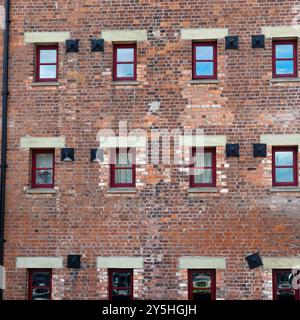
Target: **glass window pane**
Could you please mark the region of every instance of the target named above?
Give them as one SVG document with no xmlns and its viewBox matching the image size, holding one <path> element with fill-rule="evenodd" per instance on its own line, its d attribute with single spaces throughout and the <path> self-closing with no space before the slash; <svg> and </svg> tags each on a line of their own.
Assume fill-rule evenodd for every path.
<svg viewBox="0 0 300 320">
<path fill-rule="evenodd" d="M 292 272 L 286 271 L 277 271 L 276 274 L 276 281 L 277 281 L 276 285 L 276 289 L 277 299 L 280 300 L 295 300 L 295 291 L 292 287 L 292 284 L 293 276 Z"/>
<path fill-rule="evenodd" d="M 276 182 L 293 182 L 294 180 L 294 172 L 293 168 L 276 168 Z"/>
<path fill-rule="evenodd" d="M 126 290 L 121 290 L 113 289 L 112 292 L 112 300 L 118 300 L 127 301 L 131 300 L 131 296 L 130 289 Z"/>
<path fill-rule="evenodd" d="M 120 287 L 124 288 L 129 288 L 131 285 L 131 273 L 129 272 L 113 272 L 112 277 L 113 284 L 112 282 L 113 287 L 117 288 Z"/>
<path fill-rule="evenodd" d="M 210 153 L 205 153 L 204 160 L 204 165 L 205 167 L 209 167 L 212 166 L 212 154 Z"/>
<path fill-rule="evenodd" d="M 213 60 L 213 49 L 215 49 L 211 46 L 197 46 L 196 49 L 196 60 Z"/>
<path fill-rule="evenodd" d="M 294 53 L 293 48 L 294 46 L 291 44 L 279 44 L 281 45 L 276 45 L 276 57 L 277 59 L 288 58 L 293 58 Z"/>
<path fill-rule="evenodd" d="M 211 274 L 209 273 L 194 273 L 192 276 L 192 280 L 193 292 L 192 290 L 194 300 L 211 300 Z"/>
<path fill-rule="evenodd" d="M 123 165 L 127 165 L 128 163 L 128 154 L 127 152 L 121 153 L 123 152 L 120 152 L 116 154 L 117 159 L 116 164 L 121 166 Z"/>
<path fill-rule="evenodd" d="M 32 291 L 32 300 L 50 300 L 50 289 L 48 288 L 33 288 Z"/>
<path fill-rule="evenodd" d="M 57 51 L 55 50 L 40 50 L 40 63 L 56 63 L 57 59 Z"/>
<path fill-rule="evenodd" d="M 37 154 L 36 157 L 36 168 L 52 168 L 53 166 L 53 154 L 47 153 L 49 154 Z"/>
<path fill-rule="evenodd" d="M 280 75 L 283 74 L 293 74 L 294 72 L 294 64 L 293 60 L 289 60 L 287 61 L 276 61 L 276 74 Z"/>
<path fill-rule="evenodd" d="M 200 152 L 198 153 L 197 151 L 196 158 L 196 162 L 195 166 L 198 167 L 211 167 L 212 165 L 212 154 L 207 152 L 206 153 Z"/>
<path fill-rule="evenodd" d="M 44 185 L 45 184 L 52 184 L 53 182 L 53 174 L 52 170 L 37 170 L 36 173 L 36 184 Z"/>
<path fill-rule="evenodd" d="M 117 61 L 120 62 L 133 62 L 134 60 L 134 49 L 132 48 L 118 48 L 117 51 Z"/>
<path fill-rule="evenodd" d="M 116 169 L 115 171 L 116 177 L 115 175 L 115 180 L 117 184 L 129 184 L 133 182 L 132 177 L 132 170 L 130 169 Z"/>
<path fill-rule="evenodd" d="M 276 166 L 292 166 L 293 164 L 293 152 L 287 151 L 281 151 L 283 152 L 276 151 L 275 156 L 275 160 Z"/>
<path fill-rule="evenodd" d="M 34 272 L 32 275 L 32 286 L 50 286 L 50 273 L 48 272 Z"/>
<path fill-rule="evenodd" d="M 55 79 L 57 75 L 57 71 L 56 65 L 40 65 L 40 75 L 39 75 L 41 79 Z"/>
<path fill-rule="evenodd" d="M 212 76 L 213 74 L 213 62 L 197 62 L 196 65 L 196 75 L 199 76 Z"/>
<path fill-rule="evenodd" d="M 118 64 L 117 67 L 117 77 L 122 78 L 130 78 L 134 77 L 134 65 L 132 64 Z"/>
<path fill-rule="evenodd" d="M 194 181 L 195 183 L 204 184 L 211 184 L 212 182 L 212 170 L 210 169 L 195 169 L 194 172 L 195 176 L 194 177 Z"/>
<path fill-rule="evenodd" d="M 117 166 L 124 167 L 131 167 L 133 162 L 133 160 L 132 153 L 125 151 L 127 152 L 118 152 L 116 156 L 117 157 L 116 164 Z"/>
</svg>

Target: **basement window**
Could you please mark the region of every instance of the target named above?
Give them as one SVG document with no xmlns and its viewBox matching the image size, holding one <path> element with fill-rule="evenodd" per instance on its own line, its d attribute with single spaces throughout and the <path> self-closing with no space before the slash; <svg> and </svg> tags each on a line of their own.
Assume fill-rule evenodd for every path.
<svg viewBox="0 0 300 320">
<path fill-rule="evenodd" d="M 204 270 L 202 269 L 198 270 L 188 270 L 188 292 L 189 300 L 200 301 L 205 301 L 216 300 L 216 270 L 212 269 Z"/>
<path fill-rule="evenodd" d="M 28 299 L 31 300 L 51 300 L 52 292 L 52 270 L 50 269 L 29 269 L 29 270 Z"/>
<path fill-rule="evenodd" d="M 109 300 L 113 300 L 128 301 L 133 300 L 133 270 L 131 269 L 110 269 L 109 272 Z"/>
<path fill-rule="evenodd" d="M 111 168 L 110 173 L 110 183 L 112 188 L 134 188 L 135 186 L 136 175 L 135 154 L 135 150 L 131 148 L 117 148 L 112 154 L 111 160 L 112 160 L 110 167 Z"/>
<path fill-rule="evenodd" d="M 273 147 L 272 154 L 272 168 L 273 182 L 273 186 L 298 186 L 298 167 L 297 163 L 298 159 L 297 154 L 298 152 L 297 147 Z"/>
<path fill-rule="evenodd" d="M 137 61 L 136 55 L 137 57 L 136 50 L 137 52 L 136 44 L 115 44 L 113 51 L 113 81 L 136 81 L 137 75 L 136 69 L 137 65 L 136 59 Z"/>
<path fill-rule="evenodd" d="M 193 68 L 192 66 L 193 72 L 193 79 L 197 80 L 198 79 L 217 79 L 217 42 L 197 42 L 193 44 Z"/>
<path fill-rule="evenodd" d="M 297 50 L 297 40 L 277 40 L 273 42 L 273 78 L 297 77 L 298 73 Z"/>
<path fill-rule="evenodd" d="M 190 188 L 203 187 L 216 187 L 216 148 L 200 148 L 195 147 L 191 149 L 191 153 L 190 178 Z"/>
<path fill-rule="evenodd" d="M 293 275 L 292 270 L 288 269 L 280 269 L 276 270 L 273 270 L 273 300 L 299 300 L 299 289 L 297 289 L 293 288 Z"/>
<path fill-rule="evenodd" d="M 31 176 L 32 174 L 32 179 L 31 188 L 54 188 L 54 157 L 55 153 L 54 149 L 32 149 L 32 169 Z"/>
<path fill-rule="evenodd" d="M 56 45 L 48 46 L 42 45 L 44 46 L 37 46 L 36 61 L 36 82 L 57 82 L 58 80 L 58 46 Z"/>
</svg>

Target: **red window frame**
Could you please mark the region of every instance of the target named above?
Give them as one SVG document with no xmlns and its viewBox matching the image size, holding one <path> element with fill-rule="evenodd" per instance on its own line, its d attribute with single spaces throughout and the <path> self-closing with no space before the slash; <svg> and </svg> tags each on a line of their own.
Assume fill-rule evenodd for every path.
<svg viewBox="0 0 300 320">
<path fill-rule="evenodd" d="M 31 187 L 34 188 L 54 188 L 55 167 L 55 150 L 53 149 L 33 149 L 32 152 L 32 159 L 31 178 Z M 52 170 L 53 174 L 53 179 L 52 184 L 37 184 L 36 181 L 36 171 L 38 170 Z M 52 168 L 37 168 L 36 165 L 36 159 L 38 154 L 52 154 L 53 158 L 53 163 Z"/>
<path fill-rule="evenodd" d="M 197 147 L 193 147 L 191 150 L 191 156 L 192 162 L 190 166 L 190 186 L 191 188 L 202 187 L 216 187 L 216 148 L 212 147 L 205 147 L 204 149 L 204 153 L 211 153 L 212 157 L 212 163 L 211 167 L 196 167 L 195 164 L 195 157 L 197 149 Z M 195 180 L 195 175 L 193 174 L 195 169 L 212 169 L 212 183 L 196 183 Z"/>
<path fill-rule="evenodd" d="M 109 287 L 108 285 L 109 291 L 109 300 L 113 300 L 111 299 L 113 298 L 112 291 L 114 288 L 112 279 L 114 271 L 115 272 L 121 272 L 121 273 L 125 272 L 129 272 L 130 274 L 130 287 L 117 287 L 118 290 L 123 290 L 121 289 L 127 290 L 125 289 L 130 289 L 130 300 L 133 300 L 134 295 L 133 292 L 134 288 L 133 283 L 133 269 L 110 269 L 108 270 L 109 276 Z"/>
<path fill-rule="evenodd" d="M 136 160 L 136 156 L 135 149 L 131 148 L 125 148 L 123 149 L 127 149 L 127 153 L 131 152 L 133 161 L 131 168 L 129 167 L 116 167 L 116 158 L 117 154 L 124 148 L 117 148 L 113 151 L 112 152 L 111 157 L 112 161 L 110 167 L 110 184 L 111 188 L 118 188 L 135 187 L 136 185 L 136 166 L 135 162 Z M 131 169 L 132 171 L 132 183 L 120 183 L 116 182 L 115 175 L 116 170 L 128 170 Z"/>
<path fill-rule="evenodd" d="M 50 300 L 52 300 L 52 269 L 29 269 L 28 272 L 28 299 L 31 300 L 32 300 L 32 290 L 35 288 L 44 289 L 49 288 L 50 294 Z M 33 273 L 35 272 L 49 272 L 50 276 L 50 282 L 49 286 L 33 286 L 32 283 Z"/>
<path fill-rule="evenodd" d="M 284 78 L 297 77 L 298 75 L 298 62 L 297 51 L 298 53 L 297 44 L 297 40 L 274 40 L 272 46 L 272 52 L 273 50 L 272 58 L 273 74 L 273 78 Z M 281 45 L 284 44 L 289 44 L 293 45 L 293 58 L 282 58 L 276 59 L 276 47 L 277 45 Z M 276 66 L 276 61 L 294 61 L 294 69 L 292 74 L 277 74 L 276 71 L 277 71 Z"/>
<path fill-rule="evenodd" d="M 57 82 L 58 80 L 58 45 L 38 45 L 36 48 L 36 81 L 39 82 Z M 54 78 L 40 78 L 40 66 L 42 65 L 56 65 L 56 77 Z M 40 60 L 40 51 L 42 50 L 56 50 L 56 63 L 41 63 Z"/>
<path fill-rule="evenodd" d="M 189 270 L 188 271 L 188 299 L 190 300 L 194 300 L 193 297 L 194 299 L 193 288 L 194 290 L 193 283 L 193 278 L 192 278 L 194 273 L 210 273 L 211 277 L 211 300 L 216 300 L 216 270 L 214 269 L 191 269 Z M 198 290 L 200 289 L 198 288 L 197 288 Z"/>
<path fill-rule="evenodd" d="M 292 269 L 273 269 L 272 272 L 273 291 L 273 300 L 278 300 L 277 297 L 277 289 L 278 291 L 277 284 L 277 272 L 292 272 Z M 299 290 L 295 290 L 295 300 L 300 300 L 300 290 L 298 289 Z"/>
<path fill-rule="evenodd" d="M 114 44 L 113 49 L 113 80 L 116 81 L 136 81 L 137 77 L 137 45 L 135 44 Z M 129 48 L 134 50 L 134 61 L 122 62 L 118 62 L 117 59 L 117 50 L 121 48 Z M 117 74 L 117 65 L 120 64 L 132 64 L 134 72 L 132 77 L 118 77 Z"/>
<path fill-rule="evenodd" d="M 298 148 L 296 147 L 273 147 L 272 152 L 272 180 L 273 186 L 298 186 Z M 275 156 L 276 152 L 280 152 L 281 151 L 288 151 L 293 152 L 293 165 L 287 166 L 275 166 Z M 276 168 L 293 168 L 293 182 L 277 182 L 276 179 Z"/>
<path fill-rule="evenodd" d="M 195 42 L 193 43 L 192 52 L 193 50 L 192 59 L 192 69 L 193 79 L 197 80 L 198 79 L 217 79 L 217 44 L 216 40 L 211 42 Z M 196 48 L 202 46 L 209 46 L 213 47 L 213 59 L 202 60 L 197 60 L 196 57 Z M 212 62 L 213 64 L 213 75 L 197 75 L 196 72 L 196 62 Z"/>
</svg>

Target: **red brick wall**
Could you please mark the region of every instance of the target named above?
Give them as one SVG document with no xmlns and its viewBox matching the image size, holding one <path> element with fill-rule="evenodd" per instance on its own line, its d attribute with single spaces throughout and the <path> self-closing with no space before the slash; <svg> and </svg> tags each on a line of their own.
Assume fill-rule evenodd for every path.
<svg viewBox="0 0 300 320">
<path fill-rule="evenodd" d="M 8 155 L 5 242 L 5 265 L 8 275 L 5 299 L 25 299 L 27 295 L 26 270 L 16 268 L 16 256 L 66 256 L 71 253 L 82 254 L 83 268 L 75 273 L 66 268 L 53 271 L 54 299 L 105 299 L 107 295 L 107 276 L 105 270 L 96 270 L 96 256 L 143 256 L 145 260 L 144 270 L 136 272 L 136 294 L 138 299 L 187 299 L 186 271 L 178 268 L 179 256 L 222 256 L 227 258 L 227 268 L 217 274 L 218 299 L 271 299 L 270 276 L 263 270 L 249 271 L 244 259 L 246 255 L 258 250 L 265 256 L 291 256 L 299 254 L 299 193 L 271 194 L 270 161 L 270 149 L 268 159 L 252 158 L 252 143 L 260 142 L 260 135 L 269 133 L 300 133 L 300 88 L 298 83 L 271 84 L 272 70 L 271 39 L 266 39 L 266 49 L 251 49 L 251 35 L 261 33 L 261 26 L 291 25 L 296 14 L 292 9 L 299 1 L 216 0 L 182 1 L 109 1 L 89 0 L 65 1 L 17 0 L 12 2 L 11 16 L 10 89 L 8 124 Z M 129 129 L 141 128 L 149 131 L 152 127 L 172 129 L 179 128 L 203 128 L 206 134 L 226 135 L 228 142 L 240 143 L 241 158 L 225 158 L 223 147 L 218 148 L 218 193 L 192 195 L 187 192 L 189 177 L 175 165 L 138 165 L 137 177 L 139 181 L 136 195 L 112 195 L 107 193 L 109 171 L 107 166 L 89 162 L 90 149 L 97 147 L 97 131 L 103 128 L 117 129 L 120 120 L 128 122 Z M 55 183 L 58 193 L 49 195 L 28 195 L 23 190 L 30 182 L 30 152 L 20 148 L 20 137 L 27 136 L 66 136 L 67 146 L 76 148 L 75 163 L 60 162 L 60 150 L 56 149 L 56 174 Z M 231 35 L 239 35 L 240 49 L 224 51 L 224 39 L 218 41 L 219 84 L 189 84 L 191 77 L 192 42 L 180 38 L 180 28 L 228 28 Z M 148 29 L 148 41 L 138 42 L 138 86 L 112 86 L 112 44 L 106 41 L 104 53 L 91 53 L 89 38 L 99 38 L 102 29 Z M 70 31 L 73 39 L 80 39 L 80 52 L 65 54 L 65 44 L 59 44 L 59 87 L 33 87 L 35 50 L 33 44 L 24 45 L 24 31 Z M 161 101 L 159 112 L 153 114 L 149 112 L 149 102 Z"/>
</svg>

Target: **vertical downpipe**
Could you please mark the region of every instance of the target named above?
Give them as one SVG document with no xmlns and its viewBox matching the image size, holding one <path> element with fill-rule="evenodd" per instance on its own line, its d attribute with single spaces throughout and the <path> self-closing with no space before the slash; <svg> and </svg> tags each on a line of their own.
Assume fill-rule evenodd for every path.
<svg viewBox="0 0 300 320">
<path fill-rule="evenodd" d="M 2 100 L 2 134 L 1 157 L 1 172 L 0 195 L 0 266 L 3 266 L 4 260 L 4 225 L 5 203 L 5 188 L 6 170 L 7 164 L 6 164 L 7 132 L 7 118 L 8 96 L 9 95 L 8 88 L 8 74 L 9 52 L 9 36 L 10 14 L 10 0 L 5 0 L 5 27 L 4 31 L 3 52 L 3 65 Z M 3 290 L 4 289 L 0 288 L 0 300 L 4 299 L 3 298 Z"/>
</svg>

